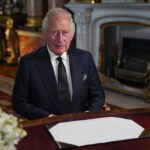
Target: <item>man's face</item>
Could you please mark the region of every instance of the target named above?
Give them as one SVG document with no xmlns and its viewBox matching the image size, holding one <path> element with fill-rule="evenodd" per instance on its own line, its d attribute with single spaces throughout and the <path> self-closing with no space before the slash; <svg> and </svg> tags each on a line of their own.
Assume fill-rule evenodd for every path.
<svg viewBox="0 0 150 150">
<path fill-rule="evenodd" d="M 48 33 L 46 33 L 46 38 L 48 45 L 48 46 L 52 52 L 56 54 L 56 55 L 60 55 L 66 51 L 67 51 L 73 38 L 73 31 L 71 29 L 70 21 L 67 16 L 61 15 L 56 15 L 54 16 L 50 19 Z"/>
</svg>

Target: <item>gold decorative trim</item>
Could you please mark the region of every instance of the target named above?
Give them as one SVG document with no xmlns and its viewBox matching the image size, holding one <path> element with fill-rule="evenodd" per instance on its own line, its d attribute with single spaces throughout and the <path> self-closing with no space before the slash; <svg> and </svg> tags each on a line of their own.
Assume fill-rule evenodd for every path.
<svg viewBox="0 0 150 150">
<path fill-rule="evenodd" d="M 20 35 L 26 36 L 37 37 L 42 38 L 43 37 L 42 33 L 38 32 L 28 31 L 19 30 L 16 30 L 19 36 Z"/>
<path fill-rule="evenodd" d="M 41 26 L 42 24 L 42 22 L 43 18 L 27 18 L 27 22 L 25 26 L 33 27 L 37 26 Z"/>
</svg>

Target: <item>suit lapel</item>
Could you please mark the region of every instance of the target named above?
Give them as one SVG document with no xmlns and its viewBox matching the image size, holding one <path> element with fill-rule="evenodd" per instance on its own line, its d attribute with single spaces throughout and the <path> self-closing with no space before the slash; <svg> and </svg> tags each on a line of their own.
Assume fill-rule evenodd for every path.
<svg viewBox="0 0 150 150">
<path fill-rule="evenodd" d="M 78 80 L 80 77 L 78 74 L 79 68 L 75 67 L 78 66 L 80 66 L 80 62 L 78 57 L 77 57 L 75 52 L 73 52 L 75 51 L 70 49 L 68 53 L 69 55 L 70 67 L 72 82 L 73 93 L 72 98 L 72 106 L 74 104 L 77 99 L 78 91 L 77 92 L 78 88 L 78 84 L 79 84 Z"/>
<path fill-rule="evenodd" d="M 53 104 L 56 106 L 59 111 L 63 112 L 62 108 L 60 107 L 60 103 L 58 97 L 57 88 L 57 84 L 54 72 L 50 59 L 49 54 L 47 50 L 47 48 L 44 48 L 39 57 L 38 69 L 42 80 L 46 90 L 50 98 L 51 99 L 53 100 Z"/>
</svg>

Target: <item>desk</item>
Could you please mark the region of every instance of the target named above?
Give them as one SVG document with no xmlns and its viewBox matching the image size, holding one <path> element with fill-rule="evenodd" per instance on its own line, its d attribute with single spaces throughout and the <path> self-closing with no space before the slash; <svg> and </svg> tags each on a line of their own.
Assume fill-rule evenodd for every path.
<svg viewBox="0 0 150 150">
<path fill-rule="evenodd" d="M 145 129 L 150 130 L 150 108 L 145 108 L 147 109 L 136 109 L 122 110 L 118 110 L 111 112 L 92 112 L 84 113 L 72 114 L 57 116 L 49 118 L 45 118 L 41 119 L 27 121 L 23 122 L 24 128 L 28 133 L 28 135 L 23 139 L 22 139 L 17 147 L 18 149 L 16 150 L 56 150 L 57 148 L 54 141 L 52 139 L 50 135 L 46 129 L 44 125 L 48 123 L 55 123 L 65 121 L 78 120 L 94 118 L 110 116 L 126 117 L 133 120 L 145 128 Z M 150 138 L 144 138 L 142 139 L 125 140 L 123 141 L 106 143 L 104 144 L 99 144 L 88 146 L 73 148 L 71 150 L 122 150 L 128 150 L 134 148 L 132 149 L 139 150 L 149 150 L 150 148 Z"/>
</svg>

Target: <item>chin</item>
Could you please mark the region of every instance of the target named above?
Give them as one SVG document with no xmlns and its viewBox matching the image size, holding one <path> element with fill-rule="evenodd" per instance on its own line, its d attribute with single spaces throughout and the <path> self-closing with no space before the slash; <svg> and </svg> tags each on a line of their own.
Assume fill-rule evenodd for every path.
<svg viewBox="0 0 150 150">
<path fill-rule="evenodd" d="M 59 55 L 63 54 L 66 50 L 67 49 L 63 50 L 65 49 L 58 49 L 57 48 L 56 53 Z"/>
</svg>

